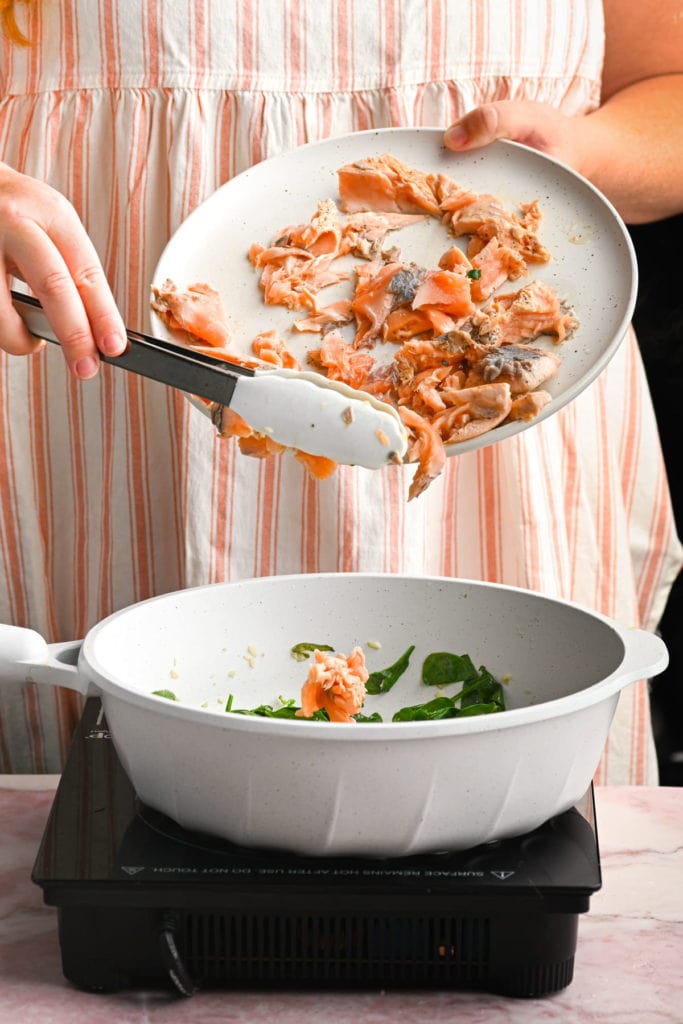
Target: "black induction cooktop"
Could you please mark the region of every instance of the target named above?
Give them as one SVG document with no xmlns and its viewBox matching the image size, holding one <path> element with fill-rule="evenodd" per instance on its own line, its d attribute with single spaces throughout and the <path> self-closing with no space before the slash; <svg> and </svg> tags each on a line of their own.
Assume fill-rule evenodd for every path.
<svg viewBox="0 0 683 1024">
<path fill-rule="evenodd" d="M 279 851 L 247 849 L 207 835 L 191 832 L 139 801 L 116 754 L 98 698 L 87 702 L 54 802 L 31 877 L 43 890 L 46 904 L 57 906 L 63 973 L 75 986 L 94 991 L 173 985 L 186 996 L 202 987 L 349 988 L 433 987 L 478 989 L 520 996 L 537 996 L 560 990 L 572 980 L 579 914 L 588 910 L 590 895 L 602 885 L 592 789 L 578 805 L 524 836 L 453 853 L 384 860 L 361 858 L 307 858 Z"/>
</svg>

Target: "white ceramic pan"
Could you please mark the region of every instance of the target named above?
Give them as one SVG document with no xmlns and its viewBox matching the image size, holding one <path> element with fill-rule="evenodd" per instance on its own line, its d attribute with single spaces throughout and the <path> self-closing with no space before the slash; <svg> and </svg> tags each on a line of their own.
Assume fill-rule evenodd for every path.
<svg viewBox="0 0 683 1024">
<path fill-rule="evenodd" d="M 37 632 L 0 626 L 0 678 L 50 683 L 101 696 L 116 749 L 141 799 L 183 825 L 248 845 L 282 848 L 314 855 L 353 854 L 383 857 L 463 848 L 525 832 L 574 804 L 585 791 L 596 769 L 622 687 L 663 670 L 668 660 L 662 640 L 647 632 L 623 627 L 579 607 L 519 589 L 451 579 L 339 574 L 279 577 L 216 585 L 170 594 L 121 610 L 95 626 L 81 643 L 48 646 Z M 265 719 L 224 712 L 229 693 L 237 709 L 299 696 L 309 662 L 294 660 L 289 649 L 300 642 L 324 644 L 347 654 L 355 644 L 364 648 L 370 671 L 390 665 L 411 644 L 416 645 L 410 667 L 389 693 L 368 698 L 365 710 L 381 712 L 384 724 L 343 724 Z M 507 712 L 433 722 L 391 723 L 393 711 L 437 695 L 420 681 L 421 661 L 433 650 L 467 654 L 506 681 Z M 157 689 L 173 690 L 177 702 L 151 695 Z"/>
</svg>

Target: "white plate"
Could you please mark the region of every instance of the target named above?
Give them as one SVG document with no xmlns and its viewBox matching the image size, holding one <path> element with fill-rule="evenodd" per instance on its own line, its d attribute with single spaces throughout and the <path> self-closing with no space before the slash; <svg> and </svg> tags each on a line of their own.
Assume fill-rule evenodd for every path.
<svg viewBox="0 0 683 1024">
<path fill-rule="evenodd" d="M 543 216 L 539 236 L 553 256 L 549 264 L 531 267 L 530 277 L 503 286 L 501 291 L 516 290 L 533 278 L 547 282 L 572 306 L 580 327 L 559 348 L 543 338 L 538 342 L 560 355 L 562 366 L 546 387 L 553 399 L 531 423 L 511 422 L 464 443 L 447 446 L 449 456 L 482 447 L 511 436 L 547 418 L 578 395 L 604 369 L 626 333 L 635 301 L 637 277 L 634 251 L 627 230 L 613 207 L 591 184 L 561 163 L 519 144 L 501 141 L 473 153 L 455 154 L 443 148 L 441 128 L 407 128 L 360 132 L 311 144 L 253 166 L 218 189 L 183 222 L 162 253 L 153 278 L 158 286 L 168 277 L 182 287 L 202 280 L 220 291 L 229 316 L 234 349 L 252 357 L 251 342 L 260 331 L 276 328 L 304 366 L 306 350 L 319 347 L 320 335 L 291 331 L 292 321 L 307 314 L 263 304 L 257 273 L 246 256 L 251 243 L 269 244 L 285 226 L 309 221 L 320 198 L 338 198 L 336 170 L 348 162 L 389 152 L 419 170 L 446 174 L 479 192 L 493 193 L 510 207 L 538 198 Z M 404 258 L 434 269 L 453 239 L 434 217 L 389 235 L 389 244 L 398 244 Z M 352 293 L 352 281 L 320 293 L 321 305 Z M 177 340 L 154 313 L 151 331 L 161 338 Z M 395 346 L 378 346 L 378 358 L 389 358 Z M 348 257 L 349 265 L 362 261 Z"/>
</svg>

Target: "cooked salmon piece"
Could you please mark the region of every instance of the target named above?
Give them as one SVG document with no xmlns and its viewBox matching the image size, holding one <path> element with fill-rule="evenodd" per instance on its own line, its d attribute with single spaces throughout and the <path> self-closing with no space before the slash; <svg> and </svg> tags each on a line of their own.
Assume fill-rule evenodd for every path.
<svg viewBox="0 0 683 1024">
<path fill-rule="evenodd" d="M 457 246 L 452 246 L 439 258 L 439 268 L 451 271 L 465 273 L 472 269 L 472 264 L 466 253 Z"/>
<path fill-rule="evenodd" d="M 359 389 L 395 407 L 397 403 L 397 396 L 396 392 L 398 381 L 398 368 L 394 362 L 379 366 L 374 366 L 367 379 Z"/>
<path fill-rule="evenodd" d="M 381 335 L 384 324 L 392 309 L 404 300 L 402 294 L 395 291 L 393 286 L 394 278 L 404 270 L 402 264 L 393 262 L 382 264 L 379 260 L 356 269 L 357 284 L 351 307 L 357 322 L 357 327 L 354 343 L 356 347 L 369 345 Z"/>
<path fill-rule="evenodd" d="M 343 228 L 339 216 L 339 212 L 335 202 L 331 199 L 325 199 L 317 203 L 316 211 L 309 223 L 284 229 L 277 238 L 276 244 L 299 247 L 305 250 L 314 256 L 339 254 Z"/>
<path fill-rule="evenodd" d="M 423 334 L 430 334 L 433 339 L 455 333 L 457 329 L 458 321 L 435 307 L 427 305 L 418 310 L 400 309 L 395 311 L 388 317 L 383 330 L 383 340 L 401 344 L 410 339 Z"/>
<path fill-rule="evenodd" d="M 374 365 L 374 358 L 366 352 L 356 349 L 346 341 L 338 330 L 334 329 L 326 333 L 320 348 L 309 352 L 309 358 L 317 365 L 324 368 L 328 377 L 333 380 L 341 381 L 355 388 L 360 388 L 365 384 Z"/>
<path fill-rule="evenodd" d="M 313 455 L 304 451 L 296 450 L 295 457 L 305 468 L 314 479 L 320 480 L 324 480 L 328 478 L 336 471 L 337 463 L 332 460 L 322 456 Z"/>
<path fill-rule="evenodd" d="M 542 219 L 542 215 L 540 210 L 538 198 L 530 202 L 521 203 L 519 208 L 522 212 L 522 216 L 521 221 L 526 229 L 535 234 L 538 230 Z"/>
<path fill-rule="evenodd" d="M 473 201 L 446 218 L 454 235 L 473 235 L 483 244 L 496 237 L 500 243 L 517 251 L 526 262 L 545 263 L 550 260 L 550 255 L 536 235 L 540 217 L 537 202 L 524 205 L 522 218 L 506 210 L 500 201 L 494 196 L 481 194 Z M 471 259 L 475 252 L 469 248 L 468 253 Z"/>
<path fill-rule="evenodd" d="M 434 191 L 436 176 L 413 169 L 389 153 L 374 157 L 348 164 L 338 170 L 339 191 L 344 212 L 374 211 L 412 214 L 426 212 L 435 216 L 441 215 Z"/>
<path fill-rule="evenodd" d="M 469 316 L 475 309 L 471 299 L 471 283 L 466 275 L 446 270 L 427 271 L 416 292 L 412 304 L 413 309 L 419 309 L 423 307 L 429 307 L 458 318 Z"/>
<path fill-rule="evenodd" d="M 543 334 L 555 334 L 557 343 L 561 343 L 578 324 L 572 315 L 562 310 L 559 298 L 552 288 L 537 279 L 519 291 L 496 296 L 484 311 L 486 317 L 479 327 L 479 336 L 494 345 L 512 344 L 521 340 L 529 340 Z"/>
<path fill-rule="evenodd" d="M 439 390 L 447 378 L 453 378 L 452 368 L 442 366 L 429 370 L 425 370 L 418 374 L 410 384 L 411 402 L 411 408 L 422 415 L 429 416 L 445 408 L 445 401 Z M 405 389 L 399 389 L 399 401 L 403 396 Z M 451 387 L 456 386 L 454 381 L 451 381 Z M 461 386 L 459 380 L 457 386 Z"/>
<path fill-rule="evenodd" d="M 317 313 L 315 295 L 322 289 L 346 279 L 348 272 L 331 266 L 340 253 L 342 227 L 336 205 L 330 198 L 319 202 L 311 223 L 287 227 L 281 232 L 269 248 L 254 242 L 247 255 L 253 266 L 261 270 L 260 285 L 264 292 L 264 299 L 267 304 L 283 305 L 291 309 L 310 309 Z"/>
<path fill-rule="evenodd" d="M 364 259 L 374 260 L 379 256 L 388 233 L 424 220 L 426 215 L 418 215 L 362 211 L 349 216 L 343 230 L 341 253 L 349 252 Z"/>
<path fill-rule="evenodd" d="M 240 450 L 244 455 L 256 458 L 266 458 L 272 455 L 282 454 L 287 448 L 265 435 L 252 433 L 246 437 L 240 436 L 238 442 Z"/>
<path fill-rule="evenodd" d="M 216 403 L 212 403 L 211 408 L 213 422 L 218 434 L 222 438 L 227 438 L 235 436 L 241 438 L 246 438 L 251 437 L 254 433 L 251 427 L 236 413 L 228 407 Z"/>
<path fill-rule="evenodd" d="M 340 325 L 352 322 L 354 318 L 351 306 L 351 300 L 343 299 L 322 308 L 316 313 L 308 317 L 294 321 L 293 328 L 299 332 L 322 333 L 329 325 Z"/>
<path fill-rule="evenodd" d="M 256 434 L 250 426 L 236 413 L 228 407 L 214 403 L 212 410 L 212 419 L 220 437 L 224 439 L 237 436 L 240 449 L 243 454 L 254 457 L 263 458 L 273 454 L 281 454 L 286 448 L 265 435 Z"/>
<path fill-rule="evenodd" d="M 219 347 L 227 345 L 230 339 L 227 323 L 227 317 L 219 292 L 206 283 L 196 283 L 183 290 L 179 289 L 173 282 L 167 279 L 162 286 L 152 288 L 154 298 L 150 306 L 170 328 L 187 332 L 200 340 L 206 341 L 209 345 Z"/>
<path fill-rule="evenodd" d="M 276 330 L 261 332 L 252 342 L 252 348 L 257 357 L 267 364 L 277 367 L 282 367 L 290 369 L 300 369 L 300 365 L 297 359 L 287 348 L 285 343 L 279 336 Z"/>
<path fill-rule="evenodd" d="M 407 459 L 418 463 L 417 469 L 409 488 L 408 501 L 418 497 L 442 471 L 445 464 L 446 454 L 440 434 L 429 420 L 415 412 L 403 404 L 399 409 L 399 413 L 413 440 L 408 448 Z"/>
<path fill-rule="evenodd" d="M 495 383 L 470 388 L 441 390 L 448 407 L 434 415 L 433 424 L 445 443 L 463 442 L 480 435 L 500 424 L 509 414 L 512 404 L 509 383 Z"/>
<path fill-rule="evenodd" d="M 456 332 L 458 322 L 437 308 L 429 305 L 423 307 L 419 310 L 398 310 L 391 314 L 387 321 L 384 340 L 402 343 L 413 337 L 426 333 L 430 333 L 432 338 L 442 337 Z M 403 319 L 398 318 L 403 314 Z"/>
<path fill-rule="evenodd" d="M 543 390 L 531 392 L 521 395 L 513 400 L 509 414 L 507 418 L 510 421 L 521 420 L 527 422 L 535 418 L 538 414 L 552 399 L 549 393 Z"/>
<path fill-rule="evenodd" d="M 510 385 L 511 395 L 516 396 L 534 390 L 555 374 L 561 362 L 554 354 L 532 346 L 517 344 L 507 344 L 500 346 L 477 346 L 472 350 L 482 354 L 470 366 L 466 379 L 466 386 L 471 387 L 494 382 L 506 382 Z"/>
<path fill-rule="evenodd" d="M 248 256 L 249 260 L 255 268 L 261 268 L 271 263 L 281 262 L 287 259 L 298 259 L 304 261 L 309 261 L 313 259 L 312 254 L 303 248 L 278 244 L 266 247 L 258 243 L 253 243 L 248 250 Z"/>
<path fill-rule="evenodd" d="M 492 238 L 482 247 L 480 251 L 473 255 L 471 263 L 472 269 L 480 271 L 480 277 L 471 280 L 471 297 L 476 302 L 482 302 L 489 298 L 493 291 L 509 280 L 515 280 L 524 274 L 526 270 L 526 263 L 520 254 L 511 247 L 501 244 L 497 238 Z"/>
<path fill-rule="evenodd" d="M 356 646 L 349 656 L 318 650 L 313 650 L 313 662 L 301 692 L 301 709 L 296 713 L 298 717 L 309 718 L 318 710 L 326 710 L 331 722 L 352 723 L 354 715 L 358 714 L 363 706 L 366 695 L 365 685 L 369 676 L 363 652 L 360 648 Z"/>
<path fill-rule="evenodd" d="M 463 318 L 459 317 L 454 320 L 453 317 L 448 315 L 435 306 L 427 305 L 421 307 L 420 312 L 427 318 L 431 325 L 435 338 L 459 333 L 459 325 L 462 324 Z"/>
<path fill-rule="evenodd" d="M 463 358 L 463 354 L 459 351 L 455 352 L 449 351 L 448 347 L 427 339 L 414 339 L 405 343 L 396 353 L 394 358 L 398 368 L 399 381 L 403 384 L 411 384 L 419 373 L 441 367 L 448 368 L 451 372 L 459 366 Z"/>
<path fill-rule="evenodd" d="M 429 333 L 433 333 L 433 326 L 428 316 L 424 311 L 403 307 L 392 311 L 388 316 L 382 328 L 382 341 L 400 344 L 418 335 Z"/>
<path fill-rule="evenodd" d="M 477 193 L 470 189 L 462 186 L 446 175 L 438 174 L 433 185 L 434 192 L 438 203 L 442 221 L 448 225 L 457 212 L 477 199 Z"/>
<path fill-rule="evenodd" d="M 277 259 L 267 262 L 263 267 L 259 283 L 264 292 L 264 302 L 273 305 L 283 305 L 292 310 L 307 309 L 318 313 L 316 298 L 317 293 L 323 289 L 347 279 L 349 275 L 348 271 L 331 267 L 335 257 L 328 255 L 302 258 L 297 255 L 282 256 L 278 255 Z"/>
<path fill-rule="evenodd" d="M 227 407 L 214 403 L 211 407 L 211 416 L 219 437 L 224 438 L 237 437 L 240 450 L 244 455 L 257 458 L 265 458 L 285 452 L 286 448 L 266 435 L 256 434 L 240 416 Z M 332 475 L 338 466 L 335 462 L 326 458 L 295 450 L 295 456 L 315 479 L 325 479 Z"/>
</svg>

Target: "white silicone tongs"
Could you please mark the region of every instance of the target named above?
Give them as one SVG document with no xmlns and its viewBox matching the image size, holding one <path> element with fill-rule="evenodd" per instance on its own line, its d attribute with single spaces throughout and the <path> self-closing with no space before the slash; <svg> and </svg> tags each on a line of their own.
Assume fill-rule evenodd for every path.
<svg viewBox="0 0 683 1024">
<path fill-rule="evenodd" d="M 395 409 L 371 396 L 312 372 L 281 369 L 255 370 L 128 330 L 128 349 L 116 358 L 100 354 L 103 361 L 233 409 L 255 432 L 267 435 L 280 444 L 341 463 L 375 469 L 392 462 L 401 462 L 407 447 L 406 431 Z M 35 298 L 12 291 L 12 301 L 31 334 L 51 342 L 58 342 L 40 304 Z"/>
</svg>

